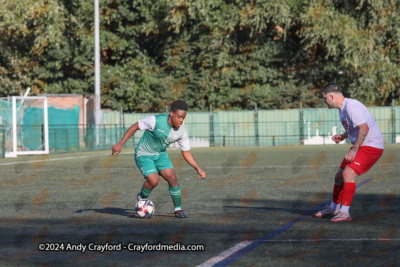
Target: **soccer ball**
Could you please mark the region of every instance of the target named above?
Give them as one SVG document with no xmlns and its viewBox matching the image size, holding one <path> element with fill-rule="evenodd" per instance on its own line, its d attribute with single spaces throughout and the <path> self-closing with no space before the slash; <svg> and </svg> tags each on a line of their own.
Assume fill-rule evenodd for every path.
<svg viewBox="0 0 400 267">
<path fill-rule="evenodd" d="M 140 218 L 149 218 L 153 215 L 155 211 L 155 207 L 152 201 L 148 199 L 146 200 L 141 200 L 136 203 L 136 205 L 135 209 Z"/>
</svg>

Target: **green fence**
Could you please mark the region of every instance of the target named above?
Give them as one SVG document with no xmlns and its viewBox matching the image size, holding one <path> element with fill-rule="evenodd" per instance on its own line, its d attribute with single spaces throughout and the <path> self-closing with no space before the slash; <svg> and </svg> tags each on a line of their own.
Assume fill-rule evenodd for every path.
<svg viewBox="0 0 400 267">
<path fill-rule="evenodd" d="M 267 110 L 256 110 L 250 111 L 229 111 L 207 112 L 188 112 L 185 122 L 190 138 L 192 147 L 205 146 L 278 146 L 291 145 L 334 144 L 330 138 L 333 134 L 344 133 L 339 117 L 338 110 L 320 109 Z M 90 150 L 101 149 L 108 149 L 120 139 L 129 127 L 137 121 L 154 114 L 128 114 L 120 112 L 103 112 L 103 119 L 105 124 L 98 127 L 94 126 L 80 130 L 88 141 L 84 141 L 85 148 Z M 385 143 L 393 143 L 400 142 L 400 109 L 391 107 L 374 107 L 369 109 L 381 130 Z M 144 132 L 138 131 L 128 142 L 127 146 L 133 147 L 138 141 Z"/>
<path fill-rule="evenodd" d="M 334 144 L 330 137 L 334 134 L 344 133 L 339 117 L 338 110 L 320 109 L 267 110 L 256 110 L 250 111 L 188 112 L 185 122 L 189 135 L 192 147 L 253 146 L 276 146 L 295 145 Z M 49 109 L 49 145 L 50 153 L 59 153 L 79 151 L 104 150 L 110 149 L 112 145 L 118 142 L 131 125 L 139 120 L 154 114 L 130 114 L 119 112 L 103 112 L 103 125 L 96 125 L 62 124 L 66 121 L 79 121 L 79 110 L 53 110 Z M 400 109 L 392 107 L 374 107 L 369 109 L 376 121 L 382 133 L 385 143 L 400 143 Z M 139 131 L 126 143 L 125 147 L 134 147 L 144 132 Z M 4 129 L 0 129 L 1 153 L 4 157 L 5 142 L 4 137 Z M 19 127 L 33 127 L 28 125 L 20 125 Z M 28 132 L 32 130 L 27 128 L 23 132 Z"/>
</svg>

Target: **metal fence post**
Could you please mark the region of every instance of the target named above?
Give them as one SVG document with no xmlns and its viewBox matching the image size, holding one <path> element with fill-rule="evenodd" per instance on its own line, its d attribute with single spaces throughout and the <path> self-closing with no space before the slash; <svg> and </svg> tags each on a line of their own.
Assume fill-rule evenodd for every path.
<svg viewBox="0 0 400 267">
<path fill-rule="evenodd" d="M 233 143 L 235 147 L 237 143 L 236 140 L 237 142 L 236 137 L 236 128 L 234 124 L 233 125 Z M 228 130 L 230 127 L 229 125 Z"/>
<path fill-rule="evenodd" d="M 261 145 L 259 143 L 259 131 L 258 118 L 258 114 L 257 103 L 255 103 L 255 111 L 254 115 L 255 127 L 255 140 L 256 146 L 257 146 Z"/>
<path fill-rule="evenodd" d="M 209 143 L 210 141 L 210 146 L 213 147 L 215 146 L 214 129 L 214 122 L 213 117 L 212 104 L 210 104 L 210 108 L 209 123 L 210 132 L 210 136 L 209 139 L 210 137 Z"/>
<path fill-rule="evenodd" d="M 118 125 L 116 125 L 118 124 L 114 125 L 115 129 L 114 132 L 115 136 L 111 142 L 114 142 L 115 145 L 118 141 Z"/>
<path fill-rule="evenodd" d="M 45 125 L 41 124 L 41 141 L 43 145 L 45 143 L 45 139 L 44 141 L 45 138 L 44 133 L 44 126 Z"/>
<path fill-rule="evenodd" d="M 104 151 L 106 149 L 107 133 L 106 125 L 100 125 L 103 126 L 103 147 Z"/>
<path fill-rule="evenodd" d="M 396 121 L 395 110 L 394 99 L 392 99 L 392 111 L 391 109 L 392 115 L 392 143 L 396 143 Z"/>
<path fill-rule="evenodd" d="M 54 153 L 57 154 L 57 126 L 55 126 L 54 131 Z"/>
<path fill-rule="evenodd" d="M 70 152 L 69 141 L 69 131 L 68 130 L 69 126 L 67 124 L 66 129 L 66 133 L 67 147 L 67 152 Z"/>
<path fill-rule="evenodd" d="M 78 144 L 77 148 L 78 152 L 80 152 L 81 140 L 80 142 L 81 134 L 81 126 L 82 125 L 78 124 Z"/>
<path fill-rule="evenodd" d="M 303 115 L 302 101 L 300 101 L 299 118 L 299 127 L 300 141 L 300 145 L 303 145 L 304 143 L 303 135 L 304 133 Z"/>
<path fill-rule="evenodd" d="M 287 142 L 287 122 L 284 122 L 284 134 L 285 132 L 284 139 L 284 145 L 288 145 Z"/>
<path fill-rule="evenodd" d="M 6 131 L 1 129 L 0 131 L 2 134 L 2 157 L 5 158 L 6 147 L 5 144 L 5 139 Z"/>
</svg>

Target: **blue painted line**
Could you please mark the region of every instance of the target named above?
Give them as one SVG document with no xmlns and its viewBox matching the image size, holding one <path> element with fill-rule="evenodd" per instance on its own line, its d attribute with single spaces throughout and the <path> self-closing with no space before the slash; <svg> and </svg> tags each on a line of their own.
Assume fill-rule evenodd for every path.
<svg viewBox="0 0 400 267">
<path fill-rule="evenodd" d="M 241 258 L 263 244 L 267 241 L 284 232 L 289 229 L 297 223 L 302 221 L 308 217 L 312 215 L 332 202 L 332 199 L 329 200 L 322 203 L 318 206 L 308 211 L 304 214 L 298 217 L 287 223 L 278 229 L 258 239 L 253 241 L 252 243 L 221 261 L 212 266 L 226 266 L 235 261 Z M 356 189 L 370 182 L 374 178 L 369 178 L 360 183 L 356 187 Z"/>
</svg>

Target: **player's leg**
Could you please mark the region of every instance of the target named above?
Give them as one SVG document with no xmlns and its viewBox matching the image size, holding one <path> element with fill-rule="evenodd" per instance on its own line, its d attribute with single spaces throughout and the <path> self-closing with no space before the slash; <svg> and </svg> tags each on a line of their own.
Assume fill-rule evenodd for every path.
<svg viewBox="0 0 400 267">
<path fill-rule="evenodd" d="M 339 169 L 335 176 L 334 180 L 335 180 L 333 192 L 332 201 L 330 206 L 326 206 L 323 210 L 318 211 L 315 215 L 316 217 L 320 217 L 320 218 L 329 216 L 333 216 L 339 213 L 340 208 L 340 204 L 342 200 L 343 190 L 343 170 L 344 169 L 340 168 Z"/>
<path fill-rule="evenodd" d="M 383 152 L 383 149 L 379 149 L 367 146 L 362 146 L 358 151 L 353 161 L 347 165 L 344 169 L 343 174 L 344 183 L 343 188 L 343 196 L 342 205 L 339 212 L 331 221 L 346 221 L 351 220 L 349 209 L 356 189 L 355 178 L 357 175 L 361 175 L 367 172 L 377 161 L 381 156 Z"/>
<path fill-rule="evenodd" d="M 351 218 L 349 212 L 350 205 L 351 203 L 356 189 L 355 178 L 357 174 L 349 165 L 347 166 L 346 166 L 343 172 L 343 177 L 344 181 L 343 188 L 343 194 L 342 205 L 340 209 L 340 211 L 333 219 L 332 217 L 332 221 L 346 221 L 351 220 Z"/>
<path fill-rule="evenodd" d="M 185 218 L 187 217 L 182 210 L 181 205 L 181 192 L 179 184 L 172 164 L 169 158 L 167 153 L 166 152 L 164 153 L 160 153 L 160 154 L 157 161 L 156 160 L 156 165 L 159 170 L 160 175 L 168 182 L 169 186 L 169 192 L 173 202 L 175 210 L 175 216 L 179 218 Z"/>
<path fill-rule="evenodd" d="M 339 169 L 335 176 L 335 182 L 333 190 L 332 201 L 330 208 L 330 209 L 335 211 L 334 215 L 335 215 L 339 212 L 340 208 L 340 204 L 342 203 L 343 193 L 343 188 L 344 182 L 343 173 L 344 169 L 340 168 Z"/>
<path fill-rule="evenodd" d="M 138 200 L 147 199 L 151 193 L 154 188 L 158 185 L 159 180 L 159 176 L 157 173 L 153 173 L 144 178 L 146 179 L 142 186 L 141 192 L 137 195 Z"/>
<path fill-rule="evenodd" d="M 137 196 L 137 200 L 146 199 L 150 195 L 152 190 L 158 185 L 159 179 L 158 171 L 155 165 L 155 160 L 154 156 L 141 156 L 139 157 L 135 157 L 135 160 L 137 165 L 139 169 L 142 173 L 146 180 L 145 181 L 142 186 L 141 191 Z"/>
<path fill-rule="evenodd" d="M 180 218 L 184 218 L 188 217 L 183 213 L 181 206 L 181 192 L 180 188 L 174 169 L 171 168 L 167 169 L 160 170 L 160 175 L 168 182 L 169 186 L 169 193 L 173 201 L 174 206 L 175 210 L 175 216 Z"/>
</svg>

